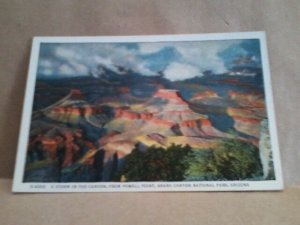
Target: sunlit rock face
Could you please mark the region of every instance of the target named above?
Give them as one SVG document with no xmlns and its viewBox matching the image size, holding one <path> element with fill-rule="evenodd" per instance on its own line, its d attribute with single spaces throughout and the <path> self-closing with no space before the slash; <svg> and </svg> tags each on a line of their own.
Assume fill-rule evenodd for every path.
<svg viewBox="0 0 300 225">
<path fill-rule="evenodd" d="M 236 102 L 236 105 L 227 108 L 227 113 L 233 118 L 234 122 L 234 128 L 239 131 L 248 135 L 258 138 L 260 137 L 260 125 L 262 120 L 266 117 L 266 113 L 264 99 L 262 94 L 254 93 L 243 93 L 232 91 L 228 91 L 228 95 L 232 101 Z"/>
<path fill-rule="evenodd" d="M 220 98 L 217 92 L 216 92 L 212 90 L 204 90 L 206 91 L 199 92 L 193 95 L 191 99 L 189 100 L 194 101 L 199 101 L 210 98 Z"/>
<path fill-rule="evenodd" d="M 105 128 L 111 131 L 118 131 L 118 134 L 104 138 L 109 140 L 107 144 L 102 148 L 110 150 L 113 146 L 123 152 L 128 152 L 131 145 L 138 142 L 148 146 L 155 145 L 165 148 L 169 146 L 173 143 L 184 145 L 189 144 L 193 147 L 197 148 L 204 147 L 209 148 L 215 144 L 219 138 L 228 136 L 214 127 L 207 116 L 193 111 L 189 106 L 189 102 L 184 99 L 178 90 L 160 89 L 149 99 L 143 104 L 137 106 L 125 107 L 120 107 L 115 109 L 115 118 L 108 123 Z M 213 137 L 218 138 L 214 140 L 210 139 Z"/>
</svg>

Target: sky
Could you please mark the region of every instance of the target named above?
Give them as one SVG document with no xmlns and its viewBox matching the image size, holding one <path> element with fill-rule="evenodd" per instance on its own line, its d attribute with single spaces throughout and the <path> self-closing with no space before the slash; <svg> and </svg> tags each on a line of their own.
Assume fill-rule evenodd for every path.
<svg viewBox="0 0 300 225">
<path fill-rule="evenodd" d="M 47 77 L 49 78 L 83 76 L 99 73 L 97 69 L 100 65 L 119 73 L 123 73 L 118 69 L 120 66 L 146 76 L 152 76 L 163 73 L 166 78 L 172 81 L 183 80 L 199 76 L 203 76 L 203 72 L 210 70 L 215 74 L 220 74 L 225 72 L 236 66 L 244 66 L 261 67 L 261 59 L 259 47 L 259 40 L 255 39 L 249 39 L 245 40 L 230 40 L 179 42 L 131 43 L 41 43 L 38 67 L 38 77 Z"/>
</svg>

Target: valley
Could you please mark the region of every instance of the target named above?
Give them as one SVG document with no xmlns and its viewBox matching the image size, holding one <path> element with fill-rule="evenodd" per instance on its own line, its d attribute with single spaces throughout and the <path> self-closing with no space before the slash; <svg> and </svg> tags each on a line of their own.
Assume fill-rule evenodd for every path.
<svg viewBox="0 0 300 225">
<path fill-rule="evenodd" d="M 122 174 L 117 175 L 124 165 L 126 157 L 135 149 L 146 153 L 150 148 L 169 149 L 175 146 L 187 146 L 194 151 L 214 150 L 223 139 L 236 139 L 249 144 L 255 148 L 264 145 L 260 142 L 262 122 L 267 120 L 262 80 L 259 72 L 254 76 L 233 76 L 229 74 L 210 75 L 173 82 L 160 75 L 150 76 L 144 76 L 128 70 L 120 75 L 106 68 L 101 68 L 104 72 L 102 76 L 53 79 L 43 79 L 37 80 L 30 133 L 24 182 L 88 182 L 111 181 L 118 177 L 119 181 L 127 181 Z M 271 159 L 265 159 L 270 155 L 261 154 L 263 163 L 268 164 Z M 264 124 L 264 137 L 269 134 Z M 261 152 L 269 150 L 260 149 Z"/>
</svg>

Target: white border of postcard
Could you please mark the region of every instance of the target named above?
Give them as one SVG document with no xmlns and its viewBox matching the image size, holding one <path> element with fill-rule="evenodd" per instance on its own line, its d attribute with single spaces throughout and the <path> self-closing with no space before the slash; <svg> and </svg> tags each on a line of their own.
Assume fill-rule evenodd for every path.
<svg viewBox="0 0 300 225">
<path fill-rule="evenodd" d="M 283 189 L 283 182 L 277 133 L 270 74 L 265 33 L 263 32 L 243 32 L 239 33 L 224 33 L 181 35 L 161 35 L 139 36 L 113 36 L 91 37 L 34 37 L 32 47 L 23 110 L 14 175 L 13 186 L 13 192 L 140 192 L 173 191 L 248 191 L 271 190 L 279 190 Z M 179 182 L 103 182 L 81 183 L 24 183 L 23 180 L 27 147 L 30 125 L 37 70 L 40 43 L 98 43 L 139 42 L 194 41 L 217 40 L 229 40 L 231 39 L 259 39 L 263 69 L 264 85 L 271 141 L 275 174 L 275 180 L 257 181 L 209 181 L 187 182 L 183 181 Z"/>
</svg>

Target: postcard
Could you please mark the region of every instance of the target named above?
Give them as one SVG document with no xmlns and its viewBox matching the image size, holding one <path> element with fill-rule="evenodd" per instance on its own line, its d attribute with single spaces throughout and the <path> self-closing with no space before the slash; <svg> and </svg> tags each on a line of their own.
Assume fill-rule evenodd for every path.
<svg viewBox="0 0 300 225">
<path fill-rule="evenodd" d="M 265 32 L 245 32 L 239 33 L 144 36 L 64 37 L 34 37 L 33 42 L 21 124 L 13 187 L 13 192 L 109 192 L 172 191 L 236 191 L 281 190 L 283 186 L 276 128 L 276 124 L 265 36 Z"/>
</svg>

